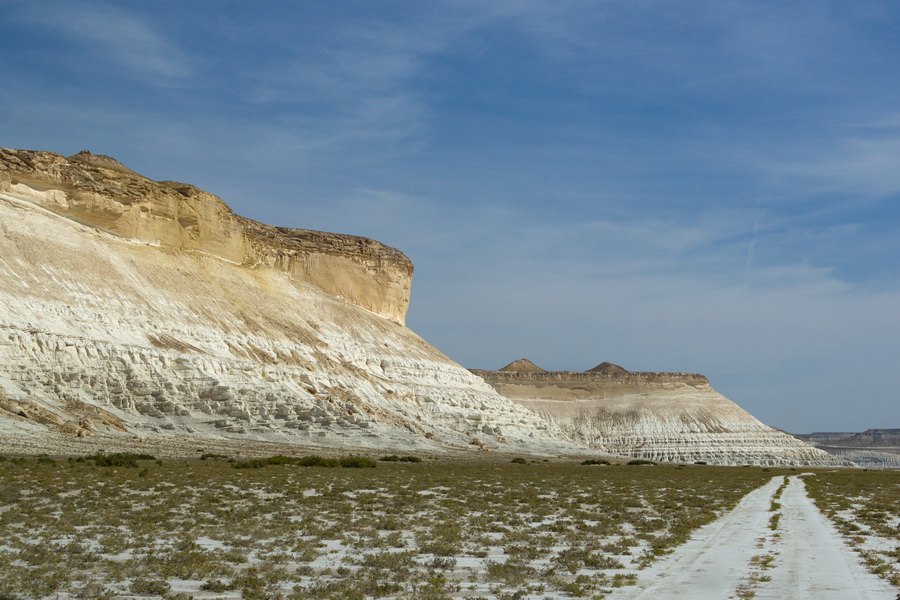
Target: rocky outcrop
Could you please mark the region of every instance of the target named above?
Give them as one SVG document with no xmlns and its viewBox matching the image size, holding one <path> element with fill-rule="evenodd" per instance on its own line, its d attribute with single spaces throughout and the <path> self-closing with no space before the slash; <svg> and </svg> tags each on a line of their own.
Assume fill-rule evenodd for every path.
<svg viewBox="0 0 900 600">
<path fill-rule="evenodd" d="M 500 369 L 501 372 L 544 372 L 546 371 L 527 359 L 519 359 L 511 363 Z"/>
<path fill-rule="evenodd" d="M 497 394 L 485 382 L 453 362 L 399 323 L 405 312 L 412 266 L 402 253 L 365 238 L 270 227 L 235 216 L 221 200 L 189 185 L 147 180 L 106 157 L 84 154 L 68 158 L 48 153 L 0 149 L 0 434 L 38 437 L 52 430 L 83 436 L 127 436 L 268 441 L 343 448 L 494 449 L 543 454 L 584 450 L 552 425 L 525 408 Z"/>
<path fill-rule="evenodd" d="M 402 324 L 408 307 L 413 267 L 408 258 L 397 250 L 370 239 L 353 236 L 269 226 L 235 215 L 222 200 L 191 185 L 170 181 L 157 182 L 137 174 L 109 157 L 83 152 L 68 158 L 53 153 L 0 148 L 0 191 L 75 221 L 126 240 L 140 241 L 169 248 L 208 254 L 234 263 L 252 267 L 271 267 L 288 273 L 293 278 Z"/>
<path fill-rule="evenodd" d="M 574 439 L 600 451 L 643 459 L 716 464 L 813 465 L 848 464 L 786 434 L 761 423 L 734 403 L 716 392 L 703 374 L 630 372 L 612 363 L 602 363 L 590 371 L 576 372 L 492 371 L 472 370 L 501 394 L 544 416 L 566 430 Z"/>
</svg>

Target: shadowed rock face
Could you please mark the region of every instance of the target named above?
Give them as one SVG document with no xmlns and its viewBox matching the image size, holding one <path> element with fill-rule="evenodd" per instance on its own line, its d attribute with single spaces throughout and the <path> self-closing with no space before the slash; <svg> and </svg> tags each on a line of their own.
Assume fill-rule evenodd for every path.
<svg viewBox="0 0 900 600">
<path fill-rule="evenodd" d="M 503 395 L 546 417 L 567 431 L 574 439 L 601 451 L 644 459 L 689 462 L 703 461 L 711 464 L 832 465 L 845 463 L 784 433 L 764 425 L 738 406 L 712 389 L 706 377 L 698 374 L 682 373 L 631 372 L 610 363 L 603 363 L 592 370 L 580 372 L 473 371 Z"/>
<path fill-rule="evenodd" d="M 413 267 L 408 258 L 399 251 L 367 238 L 269 226 L 235 215 L 222 200 L 191 185 L 170 181 L 156 182 L 137 174 L 109 157 L 83 152 L 68 158 L 48 152 L 0 149 L 0 190 L 80 223 L 128 240 L 136 240 L 176 249 L 203 252 L 239 264 L 255 267 L 271 267 L 288 273 L 296 279 L 402 324 L 407 311 Z"/>
<path fill-rule="evenodd" d="M 343 448 L 498 449 L 539 454 L 584 451 L 542 418 L 502 396 L 400 324 L 405 313 L 412 265 L 400 252 L 366 238 L 273 227 L 238 217 L 218 198 L 186 184 L 150 181 L 107 157 L 83 154 L 68 158 L 50 153 L 0 149 L 0 434 L 38 438 L 50 431 L 82 435 L 144 436 L 151 440 L 174 438 L 270 441 Z"/>
</svg>

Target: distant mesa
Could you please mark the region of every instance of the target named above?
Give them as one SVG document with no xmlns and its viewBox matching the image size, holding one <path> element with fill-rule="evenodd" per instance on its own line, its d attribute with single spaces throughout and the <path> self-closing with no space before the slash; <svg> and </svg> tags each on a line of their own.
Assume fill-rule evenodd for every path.
<svg viewBox="0 0 900 600">
<path fill-rule="evenodd" d="M 605 374 L 612 373 L 628 373 L 628 371 L 622 367 L 608 362 L 602 362 L 602 363 L 593 368 L 588 370 L 588 372 L 601 373 Z"/>
<path fill-rule="evenodd" d="M 500 369 L 500 371 L 509 372 L 546 372 L 545 370 L 536 365 L 528 359 L 523 358 L 515 361 Z"/>
</svg>

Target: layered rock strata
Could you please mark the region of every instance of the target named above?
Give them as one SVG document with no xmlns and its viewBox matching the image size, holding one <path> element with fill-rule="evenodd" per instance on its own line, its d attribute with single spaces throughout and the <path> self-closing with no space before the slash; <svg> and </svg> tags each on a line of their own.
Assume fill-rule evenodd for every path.
<svg viewBox="0 0 900 600">
<path fill-rule="evenodd" d="M 222 200 L 191 185 L 170 181 L 157 182 L 137 174 L 109 157 L 83 152 L 68 158 L 53 153 L 0 148 L 0 191 L 35 204 L 74 221 L 127 240 L 144 242 L 168 248 L 207 254 L 234 263 L 252 267 L 270 267 L 287 273 L 293 278 L 402 324 L 407 312 L 413 265 L 400 251 L 373 240 L 361 237 L 270 226 L 235 215 Z"/>
<path fill-rule="evenodd" d="M 50 430 L 85 436 L 185 437 L 268 441 L 347 448 L 497 449 L 535 453 L 577 452 L 584 449 L 536 414 L 494 392 L 485 382 L 453 362 L 402 325 L 413 266 L 400 252 L 364 238 L 271 227 L 236 216 L 216 197 L 185 184 L 150 181 L 108 158 L 83 153 L 70 158 L 43 152 L 0 149 L 0 433 L 39 436 Z"/>
<path fill-rule="evenodd" d="M 792 434 L 796 437 L 840 458 L 851 461 L 856 465 L 869 468 L 900 468 L 900 429 L 869 429 L 863 432 L 817 432 L 809 434 Z"/>
<path fill-rule="evenodd" d="M 498 371 L 472 370 L 502 395 L 515 401 L 562 427 L 576 440 L 603 452 L 653 460 L 733 465 L 742 464 L 780 465 L 827 465 L 848 464 L 785 433 L 767 426 L 713 389 L 705 376 L 697 374 L 629 372 L 615 364 L 603 363 L 588 372 L 552 372 L 537 368 L 519 371 L 507 367 Z"/>
</svg>

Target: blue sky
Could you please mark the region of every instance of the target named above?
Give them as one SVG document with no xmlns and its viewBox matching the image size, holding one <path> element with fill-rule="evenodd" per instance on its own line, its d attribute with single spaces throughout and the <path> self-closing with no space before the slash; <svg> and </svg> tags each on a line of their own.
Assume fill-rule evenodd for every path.
<svg viewBox="0 0 900 600">
<path fill-rule="evenodd" d="M 83 149 L 112 156 L 149 178 L 187 181 L 220 196 L 239 214 L 273 224 L 369 236 L 403 250 L 417 265 L 408 326 L 466 367 L 497 368 L 525 356 L 547 369 L 584 370 L 606 360 L 631 369 L 706 373 L 715 388 L 770 425 L 797 432 L 900 427 L 900 38 L 900 4 L 889 0 L 816 1 L 493 0 L 245 2 L 109 2 L 0 0 L 4 31 L 0 47 L 0 145 L 73 154 Z"/>
</svg>

